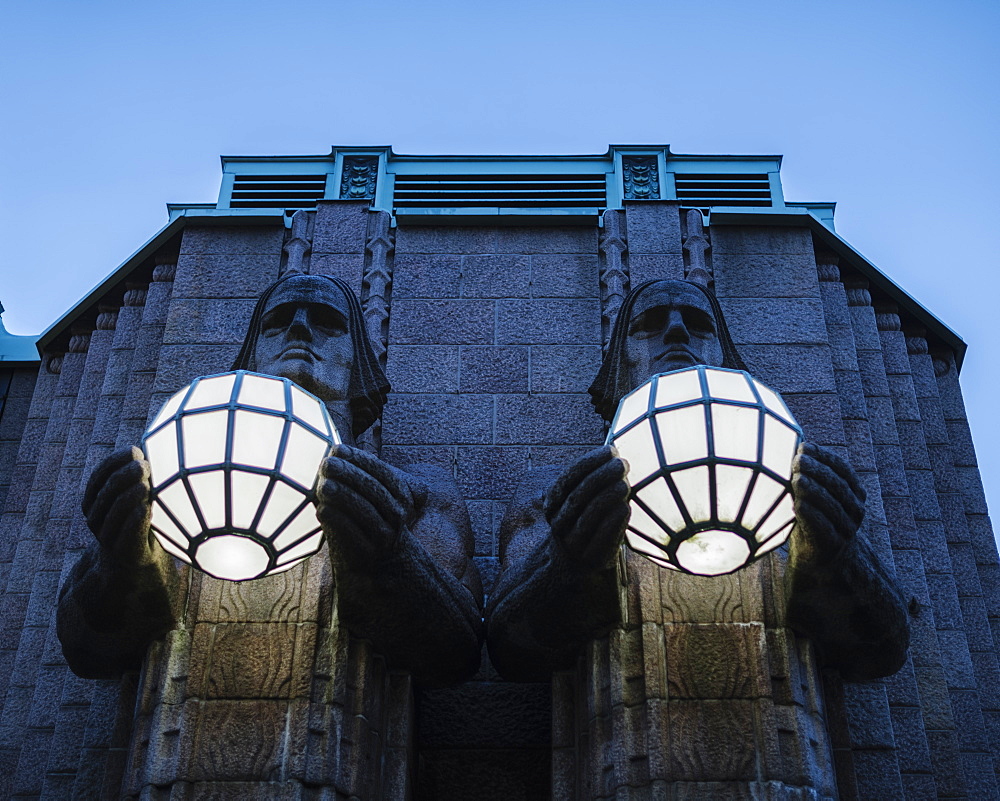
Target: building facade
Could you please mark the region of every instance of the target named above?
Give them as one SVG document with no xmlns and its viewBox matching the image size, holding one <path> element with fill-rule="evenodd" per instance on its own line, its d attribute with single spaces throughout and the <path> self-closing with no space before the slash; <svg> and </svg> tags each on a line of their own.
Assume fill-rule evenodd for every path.
<svg viewBox="0 0 1000 801">
<path fill-rule="evenodd" d="M 38 339 L 39 360 L 0 361 L 0 583 L 4 589 L 0 646 L 0 796 L 14 798 L 749 798 L 842 799 L 997 798 L 1000 761 L 1000 566 L 958 383 L 965 343 L 834 232 L 833 204 L 784 201 L 778 156 L 684 156 L 661 146 L 624 146 L 599 156 L 473 157 L 400 156 L 387 147 L 335 148 L 327 157 L 225 157 L 218 203 L 170 205 L 168 225 Z M 367 329 L 393 388 L 381 419 L 366 435 L 365 446 L 390 464 L 433 463 L 455 478 L 473 522 L 476 561 L 488 597 L 500 569 L 499 528 L 512 494 L 532 470 L 567 464 L 604 441 L 605 429 L 587 394 L 624 296 L 643 281 L 708 275 L 740 352 L 755 376 L 782 393 L 808 439 L 849 459 L 868 495 L 863 535 L 906 597 L 912 637 L 906 664 L 890 677 L 857 683 L 824 665 L 784 619 L 784 549 L 731 576 L 685 579 L 625 554 L 621 626 L 587 644 L 576 667 L 540 682 L 505 682 L 485 656 L 477 675 L 457 686 L 426 690 L 337 625 L 336 592 L 321 556 L 276 578 L 236 585 L 186 571 L 180 625 L 150 649 L 141 672 L 103 680 L 79 679 L 66 666 L 54 624 L 60 586 L 92 538 L 80 510 L 81 487 L 106 455 L 135 443 L 166 398 L 193 378 L 230 368 L 262 289 L 289 270 L 342 278 L 361 299 Z"/>
</svg>

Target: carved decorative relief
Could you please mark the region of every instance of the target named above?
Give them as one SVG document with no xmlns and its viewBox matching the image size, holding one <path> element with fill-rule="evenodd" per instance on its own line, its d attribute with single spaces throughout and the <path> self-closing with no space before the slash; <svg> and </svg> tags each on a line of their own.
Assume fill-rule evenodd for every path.
<svg viewBox="0 0 1000 801">
<path fill-rule="evenodd" d="M 604 225 L 600 245 L 602 257 L 600 280 L 602 295 L 601 299 L 602 311 L 602 333 L 603 347 L 607 348 L 613 326 L 628 288 L 629 276 L 623 258 L 627 245 L 622 231 L 623 221 L 623 211 L 608 210 L 603 217 Z"/>
<path fill-rule="evenodd" d="M 702 212 L 698 209 L 690 209 L 685 216 L 687 235 L 683 242 L 683 250 L 686 256 L 685 275 L 686 280 L 696 283 L 709 288 L 713 280 L 712 269 L 708 259 L 708 255 L 711 247 L 704 231 Z"/>
<path fill-rule="evenodd" d="M 312 230 L 314 224 L 315 212 L 309 212 L 305 210 L 298 210 L 293 214 L 289 235 L 284 247 L 286 261 L 281 274 L 309 273 L 309 258 L 311 254 Z"/>
<path fill-rule="evenodd" d="M 367 329 L 374 349 L 381 363 L 384 364 L 387 344 L 387 323 L 389 315 L 389 291 L 392 275 L 389 255 L 394 247 L 390 215 L 383 211 L 372 212 L 369 224 L 369 237 L 365 247 L 370 257 L 363 281 L 362 304 Z"/>
<path fill-rule="evenodd" d="M 340 193 L 340 199 L 374 199 L 377 181 L 378 156 L 373 156 L 344 157 Z"/>
<path fill-rule="evenodd" d="M 625 199 L 647 200 L 652 199 L 660 199 L 658 168 L 656 156 L 623 156 L 624 194 Z"/>
</svg>

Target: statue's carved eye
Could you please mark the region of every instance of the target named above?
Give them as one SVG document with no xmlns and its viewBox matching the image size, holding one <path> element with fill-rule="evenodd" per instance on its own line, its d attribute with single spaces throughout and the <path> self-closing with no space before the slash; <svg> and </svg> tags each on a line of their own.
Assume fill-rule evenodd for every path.
<svg viewBox="0 0 1000 801">
<path fill-rule="evenodd" d="M 667 322 L 668 316 L 666 307 L 657 307 L 646 311 L 634 317 L 630 322 L 628 332 L 630 336 L 645 337 L 657 335 L 663 331 Z"/>
<path fill-rule="evenodd" d="M 340 336 L 348 333 L 348 326 L 346 318 L 339 310 L 322 304 L 309 304 L 309 323 L 311 328 L 328 336 Z"/>
<path fill-rule="evenodd" d="M 686 309 L 684 315 L 685 324 L 689 331 L 703 335 L 716 334 L 716 327 L 712 316 L 698 309 Z"/>
</svg>

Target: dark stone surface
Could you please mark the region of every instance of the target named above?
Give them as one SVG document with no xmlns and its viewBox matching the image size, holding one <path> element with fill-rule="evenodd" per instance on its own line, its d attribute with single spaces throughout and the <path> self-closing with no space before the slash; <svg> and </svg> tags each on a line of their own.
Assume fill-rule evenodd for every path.
<svg viewBox="0 0 1000 801">
<path fill-rule="evenodd" d="M 464 346 L 461 351 L 459 391 L 465 393 L 489 393 L 494 394 L 527 393 L 529 384 L 529 350 L 527 346 Z"/>
<path fill-rule="evenodd" d="M 490 749 L 425 750 L 420 754 L 417 779 L 416 801 L 439 801 L 447 798 L 483 801 L 544 801 L 550 800 L 550 753 L 548 749 Z"/>
<path fill-rule="evenodd" d="M 529 257 L 525 255 L 503 254 L 492 254 L 488 255 L 468 255 L 462 258 L 462 296 L 468 298 L 498 298 L 527 297 L 529 293 L 530 280 Z"/>
<path fill-rule="evenodd" d="M 394 260 L 393 277 L 393 294 L 395 300 L 407 298 L 458 298 L 460 293 L 462 269 L 461 257 L 453 255 L 430 255 L 426 254 L 414 255 L 398 254 Z"/>
<path fill-rule="evenodd" d="M 599 304 L 595 301 L 579 299 L 539 299 L 535 300 L 497 300 L 497 316 L 496 341 L 500 344 L 582 344 L 599 342 L 600 322 Z"/>
<path fill-rule="evenodd" d="M 418 698 L 418 721 L 417 744 L 420 749 L 448 748 L 474 749 L 481 748 L 546 748 L 551 741 L 551 689 L 549 683 L 512 683 L 471 681 L 456 688 L 424 691 Z"/>
<path fill-rule="evenodd" d="M 404 344 L 491 344 L 494 340 L 494 311 L 492 303 L 478 300 L 400 300 L 395 303 L 389 326 L 389 342 Z"/>
</svg>

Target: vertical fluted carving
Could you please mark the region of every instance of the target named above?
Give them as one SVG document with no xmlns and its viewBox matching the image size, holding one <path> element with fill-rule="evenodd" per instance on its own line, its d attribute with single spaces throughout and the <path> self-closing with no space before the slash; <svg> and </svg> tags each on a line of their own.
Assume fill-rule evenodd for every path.
<svg viewBox="0 0 1000 801">
<path fill-rule="evenodd" d="M 602 333 L 603 347 L 607 349 L 612 328 L 628 289 L 629 277 L 624 255 L 627 248 L 624 229 L 624 212 L 616 210 L 608 210 L 603 217 L 604 226 L 599 246 L 603 257 L 601 265 L 600 283 L 601 287 Z"/>
<path fill-rule="evenodd" d="M 282 274 L 309 273 L 309 257 L 311 253 L 312 239 L 311 235 L 315 213 L 300 209 L 293 214 L 289 237 L 284 247 L 286 258 Z"/>
<path fill-rule="evenodd" d="M 709 287 L 713 279 L 711 268 L 708 259 L 708 253 L 710 249 L 710 243 L 704 232 L 702 212 L 698 209 L 691 209 L 686 212 L 687 235 L 683 242 L 683 249 L 686 255 L 686 280 Z"/>
<path fill-rule="evenodd" d="M 373 211 L 369 219 L 368 238 L 366 245 L 366 253 L 369 259 L 363 280 L 362 303 L 366 326 L 373 346 L 384 367 L 387 346 L 387 325 L 389 310 L 392 273 L 390 255 L 394 248 L 392 232 L 390 227 L 391 215 L 384 211 Z"/>
</svg>

